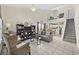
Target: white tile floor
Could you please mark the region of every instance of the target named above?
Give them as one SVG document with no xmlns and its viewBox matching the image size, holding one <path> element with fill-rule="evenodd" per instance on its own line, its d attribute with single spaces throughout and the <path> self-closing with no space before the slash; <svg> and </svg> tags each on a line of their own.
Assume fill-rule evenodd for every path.
<svg viewBox="0 0 79 59">
<path fill-rule="evenodd" d="M 42 40 L 40 45 L 37 45 L 37 40 L 35 38 L 33 42 L 32 41 L 30 45 L 31 49 L 31 54 L 34 55 L 79 55 L 79 49 L 76 44 L 70 43 L 71 42 L 61 41 L 60 37 L 56 36 L 54 36 L 53 39 L 53 41 L 49 43 L 44 41 L 43 42 Z M 1 54 L 6 55 L 6 50 L 2 51 L 5 52 Z"/>
<path fill-rule="evenodd" d="M 34 55 L 75 55 L 79 54 L 79 50 L 76 44 L 64 41 L 61 41 L 60 37 L 58 37 L 54 36 L 53 39 L 53 41 L 49 43 L 44 41 L 43 42 L 42 40 L 40 45 L 37 45 L 37 42 L 35 38 L 33 42 L 32 41 L 30 45 L 31 47 L 31 54 Z"/>
</svg>

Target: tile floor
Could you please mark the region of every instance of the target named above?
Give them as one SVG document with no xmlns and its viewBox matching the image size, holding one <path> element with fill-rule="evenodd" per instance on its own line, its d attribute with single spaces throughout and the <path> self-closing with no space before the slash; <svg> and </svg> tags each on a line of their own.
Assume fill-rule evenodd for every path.
<svg viewBox="0 0 79 59">
<path fill-rule="evenodd" d="M 37 45 L 37 42 L 35 38 L 33 42 L 32 41 L 30 45 L 31 47 L 31 54 L 34 55 L 78 55 L 79 53 L 79 49 L 76 44 L 64 41 L 61 41 L 60 37 L 58 37 L 54 36 L 53 39 L 53 41 L 49 43 L 44 41 L 43 42 L 42 40 L 40 45 Z"/>
<path fill-rule="evenodd" d="M 49 43 L 44 41 L 43 42 L 42 40 L 40 45 L 37 45 L 37 40 L 35 38 L 33 42 L 32 41 L 30 45 L 31 47 L 31 54 L 34 55 L 79 55 L 79 49 L 76 44 L 64 41 L 61 41 L 60 37 L 56 36 L 54 36 L 53 39 L 53 41 Z M 2 55 L 6 55 L 6 50 L 5 48 L 2 54 Z"/>
</svg>

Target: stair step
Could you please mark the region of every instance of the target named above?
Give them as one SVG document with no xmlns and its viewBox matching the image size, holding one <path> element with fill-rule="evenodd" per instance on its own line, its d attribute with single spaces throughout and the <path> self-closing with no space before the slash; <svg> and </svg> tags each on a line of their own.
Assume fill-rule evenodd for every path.
<svg viewBox="0 0 79 59">
<path fill-rule="evenodd" d="M 76 43 L 76 35 L 75 30 L 74 19 L 67 19 L 66 25 L 66 29 L 64 35 L 64 39 L 63 40 L 68 42 L 75 43 Z"/>
<path fill-rule="evenodd" d="M 76 35 L 66 34 L 63 35 L 66 36 L 75 36 L 76 38 Z"/>
<path fill-rule="evenodd" d="M 76 38 L 76 37 L 64 36 L 64 38 Z"/>
<path fill-rule="evenodd" d="M 66 37 L 69 38 L 77 38 L 74 36 L 64 36 L 65 39 Z"/>
<path fill-rule="evenodd" d="M 65 35 L 77 35 L 74 33 L 65 33 Z"/>
<path fill-rule="evenodd" d="M 64 36 L 72 37 L 76 37 L 76 35 L 69 35 L 65 34 Z"/>
<path fill-rule="evenodd" d="M 65 39 L 63 40 L 71 43 L 76 43 L 76 40 L 70 39 Z"/>
<path fill-rule="evenodd" d="M 71 32 L 71 29 L 69 29 L 64 32 L 69 33 L 75 33 L 75 31 L 73 29 Z"/>
<path fill-rule="evenodd" d="M 64 39 L 69 39 L 76 40 L 76 38 L 67 38 L 67 37 Z"/>
</svg>

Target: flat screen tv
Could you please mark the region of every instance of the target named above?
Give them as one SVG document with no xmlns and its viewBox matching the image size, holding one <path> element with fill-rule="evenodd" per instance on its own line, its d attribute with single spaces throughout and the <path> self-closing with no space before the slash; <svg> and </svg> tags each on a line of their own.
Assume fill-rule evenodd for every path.
<svg viewBox="0 0 79 59">
<path fill-rule="evenodd" d="M 24 30 L 27 31 L 31 31 L 31 27 L 24 27 Z"/>
<path fill-rule="evenodd" d="M 51 16 L 50 16 L 49 20 L 53 20 L 55 18 Z"/>
<path fill-rule="evenodd" d="M 59 18 L 63 18 L 64 17 L 64 13 L 60 13 L 62 14 L 59 14 Z"/>
</svg>

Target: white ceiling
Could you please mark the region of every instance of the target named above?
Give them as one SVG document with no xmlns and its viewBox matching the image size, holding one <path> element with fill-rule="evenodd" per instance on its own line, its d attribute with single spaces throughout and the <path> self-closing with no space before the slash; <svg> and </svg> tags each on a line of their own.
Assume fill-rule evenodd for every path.
<svg viewBox="0 0 79 59">
<path fill-rule="evenodd" d="M 17 7 L 26 8 L 30 8 L 34 7 L 38 9 L 49 10 L 59 7 L 66 6 L 66 4 L 8 4 L 5 6 Z"/>
</svg>

